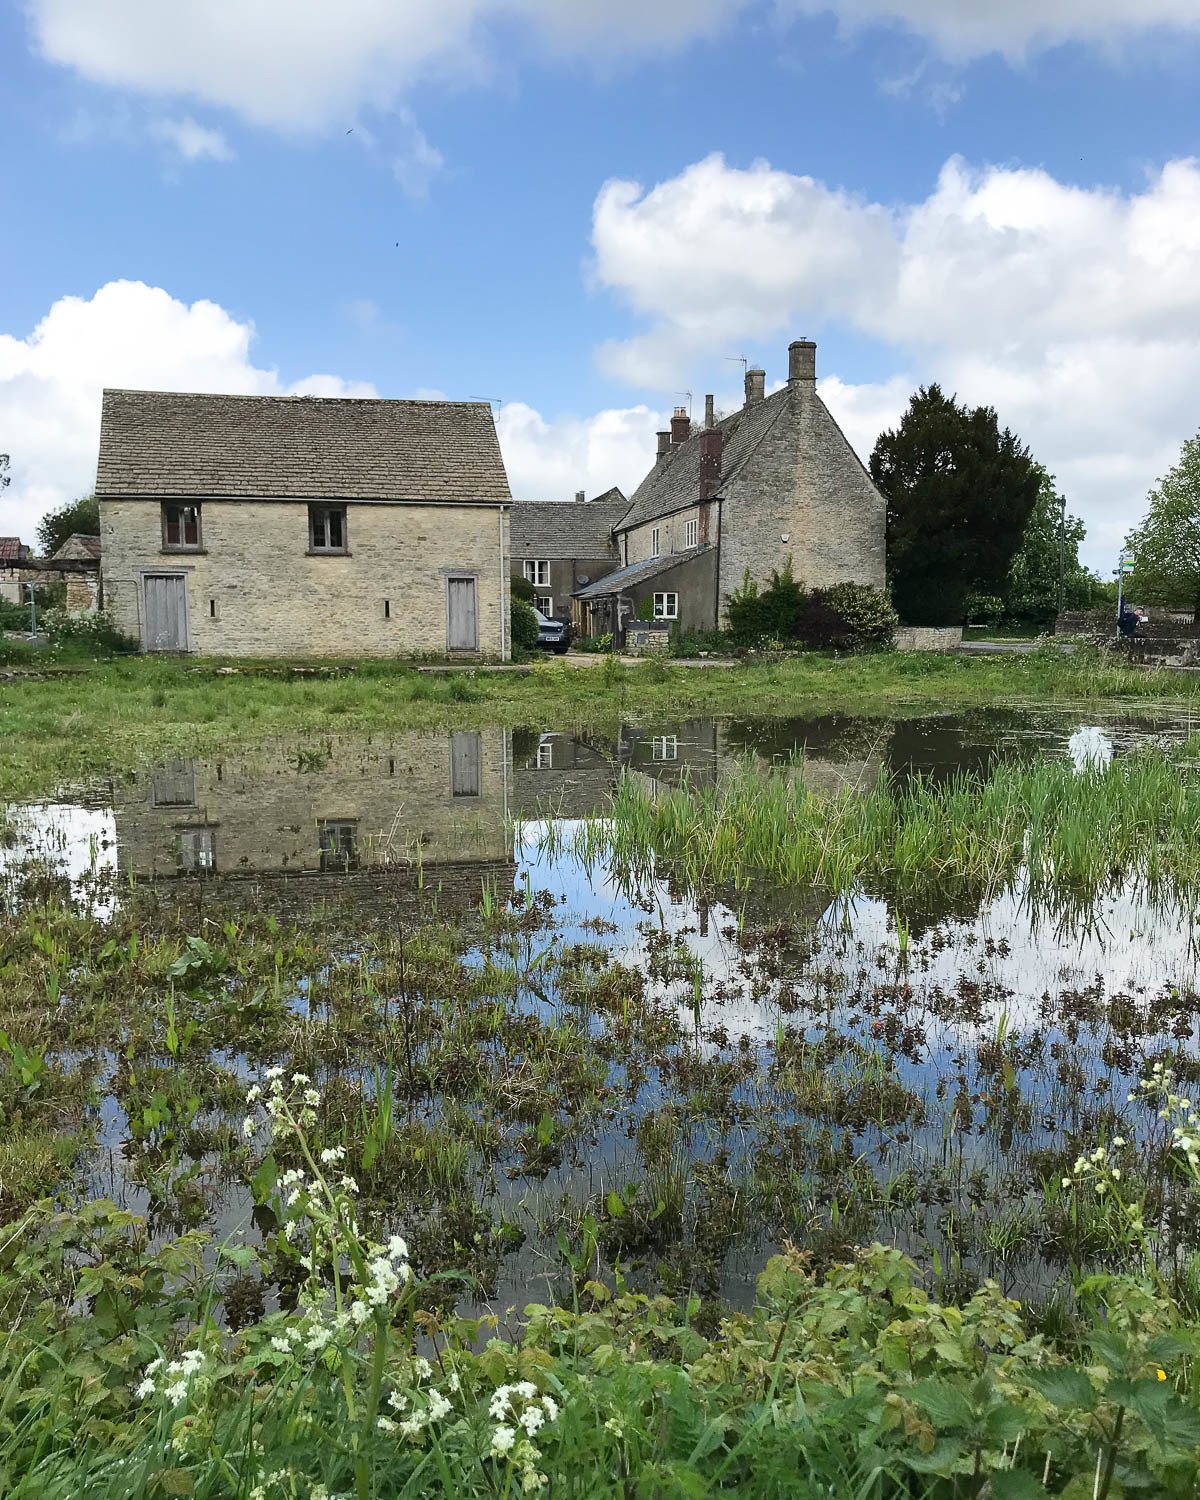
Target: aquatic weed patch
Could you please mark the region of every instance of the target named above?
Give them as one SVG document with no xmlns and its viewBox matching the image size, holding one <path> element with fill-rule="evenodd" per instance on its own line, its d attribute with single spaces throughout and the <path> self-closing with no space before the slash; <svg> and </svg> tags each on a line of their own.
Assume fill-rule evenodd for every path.
<svg viewBox="0 0 1200 1500">
<path fill-rule="evenodd" d="M 805 783 L 803 764 L 767 769 L 746 763 L 713 783 L 648 787 L 633 777 L 619 784 L 609 815 L 563 835 L 551 823 L 543 839 L 551 850 L 564 842 L 586 861 L 605 860 L 635 886 L 651 877 L 657 861 L 696 890 L 747 889 L 755 876 L 783 887 L 813 887 L 838 896 L 856 888 L 910 894 L 924 888 L 965 886 L 985 897 L 1011 886 L 1020 874 L 1032 896 L 1096 898 L 1131 875 L 1188 902 L 1200 892 L 1200 773 L 1189 745 L 1174 753 L 1149 747 L 1100 769 L 1077 772 L 1069 763 L 1044 759 L 1028 764 L 999 764 L 989 774 L 961 773 L 939 781 L 919 777 L 900 782 L 884 771 L 869 787 L 845 786 L 834 792 L 814 790 Z"/>
</svg>

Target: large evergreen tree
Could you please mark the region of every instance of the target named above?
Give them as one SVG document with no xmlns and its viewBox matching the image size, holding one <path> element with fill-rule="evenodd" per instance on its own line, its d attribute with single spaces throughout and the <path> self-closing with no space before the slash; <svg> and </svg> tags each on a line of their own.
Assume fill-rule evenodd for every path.
<svg viewBox="0 0 1200 1500">
<path fill-rule="evenodd" d="M 870 459 L 871 476 L 887 500 L 888 572 L 896 609 L 904 623 L 922 625 L 961 625 L 969 593 L 1001 593 L 1038 495 L 1042 472 L 1010 429 L 1000 430 L 994 408 L 962 406 L 934 384 L 915 393 L 898 428 L 880 435 Z"/>
<path fill-rule="evenodd" d="M 37 528 L 37 534 L 40 552 L 43 557 L 50 557 L 72 534 L 99 535 L 99 520 L 98 503 L 94 495 L 88 495 L 70 502 L 44 515 Z"/>
<path fill-rule="evenodd" d="M 1140 602 L 1194 606 L 1200 615 L 1200 434 L 1185 442 L 1178 462 L 1149 494 L 1149 511 L 1144 521 L 1127 537 L 1126 548 L 1133 554 L 1134 572 L 1126 592 Z"/>
</svg>

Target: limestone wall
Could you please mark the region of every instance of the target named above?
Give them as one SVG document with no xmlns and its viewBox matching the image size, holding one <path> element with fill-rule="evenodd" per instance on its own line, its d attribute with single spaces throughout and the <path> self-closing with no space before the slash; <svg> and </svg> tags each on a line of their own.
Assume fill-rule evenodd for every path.
<svg viewBox="0 0 1200 1500">
<path fill-rule="evenodd" d="M 105 602 L 119 628 L 136 639 L 142 639 L 142 573 L 181 571 L 187 580 L 189 649 L 201 653 L 236 656 L 362 657 L 445 653 L 447 649 L 447 580 L 451 575 L 476 578 L 480 653 L 507 658 L 509 596 L 507 514 L 490 507 L 348 504 L 346 555 L 309 555 L 308 504 L 264 501 L 205 501 L 201 508 L 202 551 L 163 551 L 160 502 L 145 500 L 100 501 Z"/>
<path fill-rule="evenodd" d="M 962 643 L 962 627 L 916 627 L 903 625 L 897 628 L 894 639 L 896 650 L 903 651 L 949 652 L 956 650 Z"/>
</svg>

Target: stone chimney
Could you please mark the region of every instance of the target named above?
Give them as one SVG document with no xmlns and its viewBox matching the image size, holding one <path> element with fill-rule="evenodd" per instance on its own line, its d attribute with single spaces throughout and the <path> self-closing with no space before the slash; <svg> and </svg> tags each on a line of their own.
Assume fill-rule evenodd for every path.
<svg viewBox="0 0 1200 1500">
<path fill-rule="evenodd" d="M 717 426 L 703 430 L 700 441 L 699 478 L 699 500 L 713 500 L 719 493 L 722 471 L 723 441 L 723 432 Z"/>
<path fill-rule="evenodd" d="M 789 385 L 795 386 L 801 383 L 816 382 L 816 343 L 807 339 L 801 339 L 792 342 L 789 346 Z"/>
<path fill-rule="evenodd" d="M 747 408 L 764 399 L 765 393 L 765 371 L 760 368 L 751 368 L 746 371 L 745 380 L 745 404 Z"/>
<path fill-rule="evenodd" d="M 657 444 L 656 461 L 660 463 L 669 451 L 671 444 L 671 432 L 667 430 L 657 432 Z"/>
<path fill-rule="evenodd" d="M 704 428 L 707 430 L 713 428 L 715 424 L 714 401 L 714 396 L 708 393 L 705 397 L 705 409 Z"/>
<path fill-rule="evenodd" d="M 581 504 L 585 503 L 585 491 L 581 490 L 575 493 L 575 502 Z"/>
<path fill-rule="evenodd" d="M 685 407 L 676 407 L 671 420 L 670 433 L 670 440 L 671 446 L 676 446 L 685 442 L 690 434 L 690 419 Z"/>
</svg>

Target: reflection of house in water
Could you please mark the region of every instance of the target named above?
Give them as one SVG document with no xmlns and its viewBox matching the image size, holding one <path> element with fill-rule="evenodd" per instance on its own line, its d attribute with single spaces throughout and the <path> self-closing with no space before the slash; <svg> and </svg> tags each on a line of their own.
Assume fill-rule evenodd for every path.
<svg viewBox="0 0 1200 1500">
<path fill-rule="evenodd" d="M 191 881 L 198 901 L 257 906 L 264 911 L 296 916 L 323 902 L 354 903 L 408 899 L 419 893 L 455 908 L 476 904 L 485 881 L 510 890 L 514 871 L 508 824 L 510 784 L 509 738 L 503 729 L 408 735 L 377 741 L 330 742 L 298 752 L 167 762 L 141 778 L 116 809 L 119 872 L 140 884 Z"/>
</svg>

